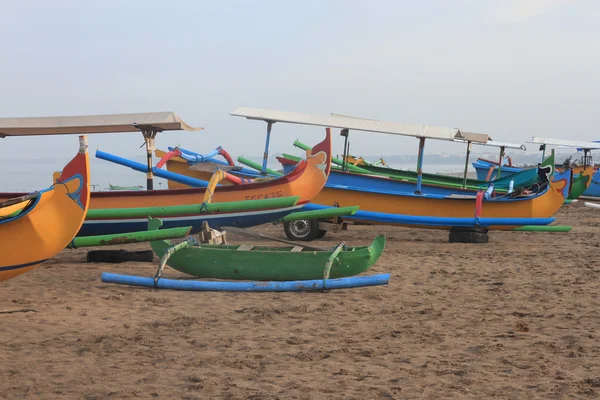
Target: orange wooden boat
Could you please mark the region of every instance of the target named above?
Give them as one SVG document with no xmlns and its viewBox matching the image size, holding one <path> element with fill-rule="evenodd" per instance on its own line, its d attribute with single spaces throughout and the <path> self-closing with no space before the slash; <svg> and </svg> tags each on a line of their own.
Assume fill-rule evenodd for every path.
<svg viewBox="0 0 600 400">
<path fill-rule="evenodd" d="M 293 172 L 281 178 L 241 185 L 220 186 L 216 187 L 217 180 L 211 182 L 214 193 L 208 193 L 206 188 L 167 190 L 92 192 L 90 199 L 89 209 L 153 207 L 200 204 L 208 198 L 211 202 L 223 202 L 288 197 L 300 197 L 295 206 L 283 209 L 271 209 L 217 216 L 234 225 L 241 219 L 253 225 L 269 222 L 284 216 L 304 206 L 322 189 L 329 175 L 331 155 L 331 133 L 327 128 L 325 138 Z M 154 147 L 154 137 L 156 133 L 168 130 L 198 130 L 189 126 L 173 113 L 142 113 L 99 116 L 0 119 L 0 133 L 11 135 L 71 134 L 75 132 L 95 133 L 110 132 L 125 132 L 142 131 L 146 140 L 149 171 L 152 166 L 151 158 Z M 95 220 L 87 219 L 79 232 L 80 236 L 147 230 L 147 220 Z M 172 218 L 156 215 L 165 221 L 165 226 L 186 226 L 206 216 L 197 215 Z M 0 193 L 0 201 L 24 195 L 11 193 Z M 152 171 L 148 173 L 148 188 L 152 189 Z"/>
<path fill-rule="evenodd" d="M 389 215 L 420 216 L 446 218 L 473 218 L 476 213 L 476 194 L 462 195 L 434 195 L 422 194 L 418 180 L 417 189 L 414 193 L 399 192 L 391 190 L 376 189 L 367 183 L 355 187 L 351 186 L 326 184 L 322 191 L 312 200 L 313 204 L 342 207 L 359 205 L 361 211 L 370 211 Z M 489 140 L 488 135 L 474 134 L 457 129 L 407 125 L 337 115 L 321 116 L 271 110 L 240 108 L 231 114 L 251 119 L 260 120 L 268 123 L 279 122 L 319 126 L 328 126 L 342 129 L 342 133 L 347 136 L 350 130 L 373 132 L 417 137 L 419 141 L 419 152 L 418 175 L 422 175 L 422 156 L 425 139 L 455 140 L 472 141 L 481 140 L 485 145 Z M 551 181 L 540 188 L 540 192 L 483 199 L 480 217 L 485 218 L 519 219 L 524 218 L 549 218 L 560 208 L 568 194 L 570 183 L 569 178 Z M 379 221 L 362 221 L 354 216 L 343 219 L 366 223 L 394 224 L 383 218 Z M 514 229 L 515 226 L 492 225 L 489 229 Z M 369 176 L 368 180 L 386 180 L 384 177 Z M 435 229 L 446 229 L 451 227 L 439 225 Z"/>
<path fill-rule="evenodd" d="M 336 204 L 342 207 L 352 205 L 359 205 L 362 211 L 371 211 L 392 214 L 454 218 L 470 218 L 474 216 L 476 208 L 476 196 L 466 196 L 454 195 L 443 197 L 439 196 L 417 195 L 391 193 L 387 194 L 362 188 L 337 188 L 327 185 L 316 197 L 311 203 L 325 205 L 332 205 Z M 569 182 L 564 179 L 556 181 L 551 181 L 543 193 L 517 198 L 507 199 L 497 198 L 484 200 L 481 209 L 481 218 L 547 218 L 553 215 L 562 205 L 567 196 Z M 494 226 L 489 229 L 503 230 L 514 229 L 514 226 Z M 371 224 L 378 224 L 372 221 L 361 221 L 353 217 L 345 217 L 344 219 Z M 387 221 L 380 224 L 391 225 Z"/>
<path fill-rule="evenodd" d="M 330 171 L 331 149 L 331 133 L 327 128 L 325 139 L 315 147 L 306 160 L 302 161 L 294 171 L 280 178 L 240 185 L 217 186 L 214 180 L 211 194 L 211 187 L 167 190 L 139 191 L 118 191 L 92 192 L 90 200 L 90 209 L 153 207 L 200 204 L 208 200 L 214 203 L 247 200 L 254 200 L 285 197 L 300 197 L 295 206 L 283 209 L 261 210 L 228 215 L 216 214 L 215 218 L 235 226 L 252 226 L 275 220 L 301 208 L 312 200 L 324 186 Z M 147 229 L 147 219 L 137 218 L 116 220 L 94 219 L 87 218 L 78 235 L 85 236 L 137 231 Z M 209 217 L 202 215 L 176 217 L 156 216 L 163 219 L 168 227 L 191 226 L 200 229 L 200 221 Z M 0 200 L 15 196 L 8 194 L 0 194 Z M 243 223 L 235 224 L 243 219 Z"/>
<path fill-rule="evenodd" d="M 307 158 L 297 165 L 299 166 L 289 174 L 279 178 L 240 185 L 229 185 L 216 187 L 211 202 L 223 202 L 296 196 L 300 197 L 297 205 L 302 205 L 308 203 L 320 192 L 328 178 L 330 170 L 331 150 L 331 136 L 330 129 L 326 129 L 326 138 L 316 146 Z M 205 195 L 207 188 L 186 188 L 188 189 L 145 191 L 92 192 L 90 209 L 109 208 L 156 207 L 190 204 L 201 204 Z"/>
<path fill-rule="evenodd" d="M 31 270 L 57 254 L 69 244 L 81 227 L 88 209 L 90 193 L 89 172 L 89 164 L 86 138 L 81 136 L 79 152 L 67 165 L 54 185 L 41 191 L 4 201 L 0 206 L 0 241 L 2 249 L 2 258 L 0 262 L 0 281 L 8 280 Z"/>
</svg>

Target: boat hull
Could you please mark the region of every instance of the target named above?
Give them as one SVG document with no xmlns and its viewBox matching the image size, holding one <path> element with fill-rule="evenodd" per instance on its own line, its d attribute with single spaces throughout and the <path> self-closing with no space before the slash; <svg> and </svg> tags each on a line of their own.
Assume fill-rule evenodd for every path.
<svg viewBox="0 0 600 400">
<path fill-rule="evenodd" d="M 179 271 L 196 277 L 235 280 L 280 281 L 323 279 L 326 262 L 334 251 L 319 251 L 305 250 L 298 252 L 291 252 L 291 248 L 257 246 L 248 251 L 238 251 L 239 245 L 200 245 L 181 249 L 172 254 L 166 264 Z M 378 260 L 385 247 L 385 236 L 378 236 L 373 241 L 370 246 L 356 247 L 341 252 L 331 266 L 329 277 L 333 279 L 356 275 L 366 271 Z M 162 257 L 171 243 L 167 241 L 155 241 L 150 243 L 153 250 L 158 257 Z"/>
<path fill-rule="evenodd" d="M 367 187 L 342 187 L 328 184 L 311 203 L 325 205 L 336 205 L 342 207 L 352 205 L 360 205 L 360 210 L 402 215 L 459 218 L 474 218 L 476 209 L 476 196 L 454 196 L 444 197 L 429 195 L 414 195 L 372 190 Z M 562 205 L 568 192 L 570 183 L 567 179 L 553 180 L 543 192 L 532 196 L 514 199 L 495 198 L 483 201 L 480 216 L 484 218 L 547 218 L 553 215 Z M 378 223 L 371 221 L 364 221 L 351 216 L 343 218 L 346 220 L 369 224 Z M 490 229 L 513 230 L 516 226 L 491 226 Z M 451 226 L 423 226 L 428 228 L 447 229 Z M 386 225 L 396 225 L 388 222 L 381 222 Z"/>
<path fill-rule="evenodd" d="M 82 224 L 89 205 L 90 190 L 89 175 L 89 162 L 87 150 L 87 144 L 82 144 L 79 152 L 64 169 L 56 184 L 49 188 L 41 191 L 39 195 L 30 201 L 20 202 L 16 207 L 10 206 L 12 212 L 7 215 L 18 214 L 6 217 L 0 223 L 0 238 L 2 257 L 0 261 L 0 281 L 8 280 L 31 270 L 57 254 L 67 246 L 75 236 Z"/>
<path fill-rule="evenodd" d="M 572 175 L 572 181 L 568 198 L 570 200 L 576 199 L 581 195 L 593 197 L 600 197 L 600 170 L 595 170 L 590 167 L 584 168 L 581 166 L 577 166 L 569 170 Z M 472 164 L 477 172 L 478 180 L 482 177 L 485 179 L 490 168 L 494 168 L 493 178 L 497 175 L 497 166 L 484 160 L 478 160 Z M 508 179 L 523 172 L 525 169 L 518 167 L 503 167 L 501 174 L 504 177 L 501 179 Z M 555 165 L 556 174 L 566 173 L 563 169 Z"/>
<path fill-rule="evenodd" d="M 587 189 L 583 192 L 582 196 L 596 197 L 600 197 L 600 170 L 599 168 L 592 176 L 590 184 Z"/>
<path fill-rule="evenodd" d="M 512 183 L 513 190 L 533 185 L 540 181 L 538 169 L 524 170 L 506 177 L 489 182 L 467 179 L 467 184 L 463 188 L 463 179 L 456 177 L 424 173 L 420 193 L 446 196 L 454 194 L 472 194 L 478 190 L 485 190 L 493 183 L 495 192 L 507 192 Z M 337 169 L 332 169 L 328 180 L 329 184 L 352 186 L 356 187 L 368 185 L 371 189 L 409 193 L 416 193 L 417 172 L 411 171 L 406 171 L 387 168 L 368 166 L 362 166 L 363 170 L 371 172 L 372 174 L 351 171 L 347 173 Z M 297 158 L 284 154 L 284 157 L 277 157 L 284 168 L 284 172 L 288 173 L 299 162 Z M 542 163 L 542 167 L 554 164 L 554 157 L 550 156 Z"/>
<path fill-rule="evenodd" d="M 162 219 L 166 228 L 191 227 L 191 234 L 200 232 L 204 221 L 208 222 L 209 226 L 215 229 L 220 229 L 225 226 L 232 226 L 244 228 L 260 225 L 280 219 L 293 212 L 298 211 L 304 206 L 300 204 L 295 206 L 283 208 L 237 212 L 222 214 L 190 215 L 174 217 L 162 216 L 158 214 L 152 216 Z M 87 236 L 108 235 L 113 234 L 143 231 L 147 229 L 147 218 L 126 218 L 122 219 L 86 219 L 77 235 L 78 237 Z"/>
</svg>

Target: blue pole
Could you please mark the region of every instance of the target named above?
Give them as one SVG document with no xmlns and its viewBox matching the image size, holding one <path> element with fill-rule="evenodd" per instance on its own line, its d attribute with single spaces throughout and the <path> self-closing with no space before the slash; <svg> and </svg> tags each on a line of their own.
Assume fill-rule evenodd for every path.
<svg viewBox="0 0 600 400">
<path fill-rule="evenodd" d="M 157 283 L 157 287 L 163 289 L 167 289 L 201 291 L 226 291 L 247 292 L 251 291 L 266 292 L 300 291 L 309 291 L 329 289 L 338 289 L 378 285 L 385 285 L 389 283 L 390 273 L 365 276 L 356 276 L 343 278 L 322 280 L 285 281 L 238 282 L 218 281 L 177 280 L 173 279 L 160 278 Z M 101 278 L 103 282 L 148 287 L 154 287 L 154 278 L 125 275 L 103 272 Z"/>
<path fill-rule="evenodd" d="M 360 210 L 351 216 L 344 216 L 344 220 L 355 220 L 408 225 L 439 227 L 465 226 L 468 227 L 477 225 L 482 226 L 488 226 L 503 225 L 508 226 L 541 225 L 547 225 L 555 221 L 555 218 L 483 218 L 449 217 L 417 216 L 408 215 L 395 214 Z M 334 207 L 309 203 L 299 211 L 308 211 L 329 209 Z"/>
<path fill-rule="evenodd" d="M 422 186 L 422 174 L 423 154 L 424 150 L 425 138 L 421 137 L 420 139 L 419 137 L 419 150 L 418 154 L 417 171 L 418 175 L 417 182 L 417 189 L 414 194 L 422 194 L 421 190 Z"/>
<path fill-rule="evenodd" d="M 203 180 L 198 179 L 175 173 L 152 167 L 153 174 L 164 179 L 175 181 L 192 187 L 199 187 L 204 188 L 208 186 L 208 182 Z M 97 149 L 95 156 L 97 158 L 125 166 L 140 172 L 146 173 L 149 169 L 146 165 L 114 155 L 98 150 Z"/>
<path fill-rule="evenodd" d="M 265 175 L 267 174 L 266 170 L 267 168 L 268 152 L 270 141 L 271 130 L 272 126 L 272 122 L 268 122 L 267 129 L 267 133 L 266 140 L 265 149 L 263 157 L 263 161 L 261 175 Z"/>
</svg>

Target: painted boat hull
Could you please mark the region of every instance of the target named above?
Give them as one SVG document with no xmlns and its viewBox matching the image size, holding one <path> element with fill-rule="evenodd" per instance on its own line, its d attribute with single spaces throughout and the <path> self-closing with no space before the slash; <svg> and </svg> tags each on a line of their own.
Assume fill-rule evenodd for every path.
<svg viewBox="0 0 600 400">
<path fill-rule="evenodd" d="M 191 227 L 191 234 L 200 232 L 204 221 L 208 222 L 210 227 L 216 229 L 220 229 L 225 226 L 231 226 L 245 228 L 265 224 L 280 219 L 293 212 L 300 211 L 303 205 L 297 205 L 292 207 L 251 211 L 235 212 L 224 214 L 193 215 L 173 217 L 153 215 L 163 220 L 165 228 Z M 143 231 L 147 229 L 147 218 L 126 218 L 122 219 L 86 219 L 77 235 L 78 237 L 87 236 L 108 235 L 122 233 Z"/>
<path fill-rule="evenodd" d="M 376 190 L 372 189 L 368 186 L 358 187 L 352 187 L 329 184 L 312 200 L 312 204 L 345 206 L 358 205 L 361 211 L 370 211 L 391 214 L 398 214 L 412 216 L 446 217 L 453 218 L 473 218 L 476 210 L 476 196 L 455 196 L 419 195 Z M 554 178 L 543 192 L 527 197 L 513 199 L 495 198 L 484 200 L 481 210 L 481 218 L 549 218 L 560 208 L 568 194 L 570 183 L 569 178 L 559 179 Z M 346 220 L 369 224 L 378 222 L 362 220 L 353 216 L 343 218 Z M 491 226 L 490 229 L 513 230 L 516 226 Z M 451 226 L 422 226 L 428 228 L 447 229 Z M 387 225 L 406 225 L 390 222 L 380 222 Z"/>
<path fill-rule="evenodd" d="M 75 236 L 82 224 L 90 202 L 89 162 L 87 150 L 87 144 L 82 144 L 79 152 L 65 167 L 56 184 L 49 188 L 41 191 L 38 197 L 32 200 L 32 204 L 20 203 L 16 207 L 22 207 L 17 210 L 13 207 L 9 215 L 17 211 L 22 210 L 18 215 L 4 219 L 0 223 L 0 248 L 2 255 L 0 262 L 0 281 L 11 279 L 36 267 L 57 254 L 67 246 Z"/>
<path fill-rule="evenodd" d="M 472 165 L 476 171 L 478 181 L 479 180 L 486 181 L 490 169 L 494 169 L 490 176 L 490 179 L 497 179 L 497 171 L 498 167 L 497 163 L 494 163 L 487 160 L 479 159 L 472 163 Z M 501 177 L 508 177 L 516 173 L 519 173 L 527 168 L 512 166 L 502 166 Z M 576 166 L 572 167 L 572 172 L 576 175 L 580 174 L 584 169 L 582 166 Z M 555 165 L 556 170 L 561 169 L 562 165 Z"/>
<path fill-rule="evenodd" d="M 507 177 L 518 172 L 523 171 L 523 168 L 505 165 L 503 165 L 499 176 L 498 172 L 497 164 L 493 164 L 485 160 L 479 159 L 472 163 L 472 165 L 476 171 L 477 179 L 483 181 L 488 180 L 488 174 L 490 180 L 497 179 L 503 177 Z M 490 169 L 493 169 L 493 171 L 490 175 Z"/>
<path fill-rule="evenodd" d="M 468 190 L 473 190 L 486 189 L 492 182 L 496 192 L 507 192 L 512 181 L 513 189 L 531 186 L 539 181 L 537 168 L 527 170 L 524 170 L 506 177 L 490 181 L 471 179 L 466 179 L 466 186 L 463 187 L 464 179 L 461 177 L 450 176 L 439 174 L 423 173 L 422 176 L 423 187 L 422 191 L 426 193 L 449 194 L 451 189 Z M 366 175 L 373 175 L 387 177 L 392 179 L 416 183 L 418 178 L 417 172 L 412 171 L 381 167 L 364 164 L 360 166 Z M 284 153 L 282 157 L 277 158 L 283 166 L 285 174 L 291 170 L 300 159 L 297 157 Z M 554 164 L 554 157 L 550 156 L 542 163 L 542 167 Z M 332 167 L 332 171 L 342 171 L 339 167 Z M 449 189 L 444 191 L 436 188 L 443 187 Z M 336 182 L 342 185 L 343 182 Z"/>
<path fill-rule="evenodd" d="M 391 178 L 387 176 L 377 175 L 370 175 L 336 169 L 332 169 L 326 185 L 340 187 L 361 188 L 388 193 L 407 194 L 415 194 L 417 189 L 416 179 L 411 181 Z M 457 195 L 476 195 L 477 190 L 484 190 L 489 187 L 490 182 L 482 182 L 480 186 L 472 189 L 453 186 L 445 186 L 442 184 L 422 184 L 421 191 L 424 195 L 446 196 Z M 536 182 L 539 182 L 538 169 L 523 172 L 512 176 L 520 176 L 524 178 L 520 183 L 524 183 L 526 178 L 529 187 Z M 284 172 L 295 165 L 296 161 L 288 158 L 280 157 L 276 157 L 284 167 Z M 559 174 L 559 180 L 565 178 L 570 178 L 570 172 L 567 174 Z M 507 178 L 502 178 L 505 187 L 508 187 Z M 514 187 L 515 191 L 519 187 L 515 185 Z"/>
<path fill-rule="evenodd" d="M 589 187 L 584 191 L 582 195 L 584 196 L 595 197 L 600 197 L 600 169 L 593 174 Z"/>
<path fill-rule="evenodd" d="M 573 175 L 571 187 L 569 195 L 567 200 L 572 200 L 576 199 L 585 193 L 591 186 L 593 182 L 593 176 L 598 172 L 594 172 L 592 168 L 588 168 L 582 171 L 577 175 L 573 170 Z"/>
<path fill-rule="evenodd" d="M 238 251 L 239 245 L 203 245 L 180 249 L 172 254 L 166 264 L 179 271 L 196 277 L 235 280 L 279 281 L 323 279 L 324 271 L 327 260 L 333 252 L 305 250 L 298 252 L 289 252 L 293 247 L 278 247 L 256 246 L 249 251 Z M 330 271 L 330 278 L 340 278 L 357 275 L 369 269 L 379 258 L 385 248 L 385 236 L 378 236 L 373 241 L 370 246 L 356 247 L 340 252 Z M 162 257 L 171 243 L 165 240 L 151 242 L 152 249 L 158 257 Z"/>
<path fill-rule="evenodd" d="M 600 196 L 600 170 L 595 170 L 589 167 L 584 169 L 581 165 L 571 169 L 572 179 L 568 200 L 576 199 L 581 195 L 597 197 Z M 489 168 L 495 168 L 496 170 L 492 175 L 493 178 L 497 174 L 497 166 L 484 160 L 478 160 L 472 164 L 476 169 L 478 178 L 487 176 Z M 501 174 L 504 177 L 501 179 L 508 179 L 516 174 L 522 173 L 524 169 L 519 167 L 503 167 Z M 556 166 L 555 173 L 566 173 L 558 166 Z"/>
<path fill-rule="evenodd" d="M 406 180 L 378 175 L 366 175 L 358 173 L 348 172 L 343 172 L 338 169 L 332 169 L 327 183 L 332 185 L 356 187 L 367 187 L 374 190 L 379 190 L 388 192 L 405 193 L 415 193 L 417 189 L 416 180 Z M 459 186 L 446 186 L 442 183 L 435 184 L 431 183 L 423 183 L 421 187 L 421 193 L 428 195 L 450 196 L 454 194 L 463 195 L 475 195 L 477 190 L 484 190 L 488 188 L 491 183 L 487 182 L 476 186 L 472 186 L 465 189 Z M 529 186 L 538 181 L 536 169 L 530 175 L 528 171 L 526 180 L 514 185 L 515 190 L 525 185 Z M 508 187 L 508 183 L 504 184 L 505 192 Z M 287 168 L 283 168 L 285 173 Z"/>
</svg>

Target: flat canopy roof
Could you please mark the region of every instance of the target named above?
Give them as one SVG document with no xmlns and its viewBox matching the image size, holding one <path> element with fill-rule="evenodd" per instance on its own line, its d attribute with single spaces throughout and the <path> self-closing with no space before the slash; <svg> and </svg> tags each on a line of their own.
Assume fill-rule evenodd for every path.
<svg viewBox="0 0 600 400">
<path fill-rule="evenodd" d="M 526 146 L 521 144 L 515 144 L 506 142 L 502 142 L 490 140 L 489 139 L 486 143 L 482 143 L 476 142 L 474 144 L 485 146 L 498 147 L 498 148 L 502 147 L 511 149 L 522 150 L 526 150 Z M 466 144 L 467 140 L 456 140 L 456 142 L 461 142 Z"/>
<path fill-rule="evenodd" d="M 345 116 L 334 114 L 330 116 L 324 115 L 314 115 L 301 113 L 243 107 L 233 110 L 230 115 L 244 117 L 248 119 L 261 120 L 272 123 L 279 122 L 336 128 L 379 133 L 432 139 L 447 140 L 463 139 L 475 142 L 487 142 L 489 138 L 486 134 L 467 134 L 469 139 L 458 129 L 423 125 L 394 123 L 354 117 Z"/>
<path fill-rule="evenodd" d="M 151 113 L 141 113 L 98 115 L 51 117 L 2 118 L 0 118 L 0 137 L 13 136 L 53 135 L 70 134 L 82 134 L 128 132 L 141 132 L 140 127 L 151 127 L 159 131 L 178 130 L 184 130 L 195 131 L 204 129 L 188 126 L 179 116 L 172 112 L 153 112 Z"/>
<path fill-rule="evenodd" d="M 553 146 L 558 146 L 574 148 L 588 149 L 591 150 L 596 149 L 600 149 L 600 143 L 594 142 L 581 141 L 577 141 L 558 139 L 546 138 L 536 137 L 532 137 L 530 143 L 543 144 Z"/>
</svg>

